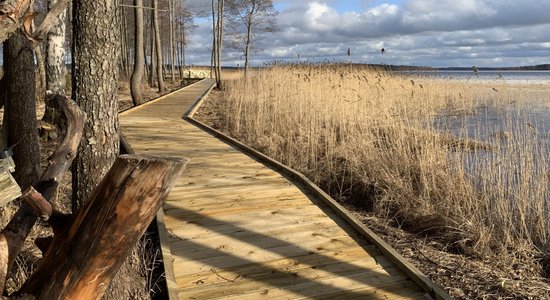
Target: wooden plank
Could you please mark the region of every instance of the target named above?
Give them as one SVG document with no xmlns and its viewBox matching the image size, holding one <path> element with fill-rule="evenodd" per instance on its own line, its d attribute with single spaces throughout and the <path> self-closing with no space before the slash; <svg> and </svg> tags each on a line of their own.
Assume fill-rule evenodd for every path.
<svg viewBox="0 0 550 300">
<path fill-rule="evenodd" d="M 323 295 L 315 296 L 316 300 L 331 300 L 376 299 L 382 299 L 386 300 L 397 299 L 414 299 L 423 300 L 432 299 L 432 297 L 424 291 L 420 289 L 414 281 L 410 280 L 403 280 L 392 283 L 386 285 L 380 286 L 375 289 L 368 287 L 332 293 L 327 293 Z"/>
<path fill-rule="evenodd" d="M 183 250 L 190 247 L 199 247 L 204 250 L 210 248 L 190 241 L 180 241 L 171 244 L 172 252 L 176 257 L 174 262 L 174 266 L 179 269 L 179 274 L 190 274 L 196 272 L 203 272 L 212 268 L 217 269 L 247 265 L 251 263 L 258 263 L 267 260 L 279 259 L 285 257 L 293 257 L 321 251 L 333 250 L 357 245 L 353 239 L 348 237 L 338 237 L 327 240 L 317 240 L 300 242 L 299 245 L 290 244 L 272 248 L 268 251 L 262 250 L 260 246 L 244 254 L 243 257 L 237 256 L 242 252 L 217 256 L 205 259 L 195 261 L 186 259 L 186 254 Z M 181 248 L 182 251 L 176 250 Z"/>
<path fill-rule="evenodd" d="M 279 228 L 284 228 L 311 224 L 315 226 L 321 226 L 326 223 L 335 224 L 332 220 L 325 215 L 311 216 L 313 217 L 292 220 L 282 219 L 276 219 L 272 220 L 268 223 L 261 219 L 252 220 L 245 223 L 242 222 L 230 224 L 226 222 L 219 222 L 211 226 L 206 227 L 191 223 L 181 225 L 177 220 L 171 220 L 170 225 L 170 231 L 175 237 L 181 231 L 183 231 L 184 236 L 189 239 L 196 239 L 219 235 L 231 235 L 237 232 L 244 232 L 243 226 L 254 228 L 254 232 L 259 233 L 269 232 L 271 230 L 276 230 Z"/>
<path fill-rule="evenodd" d="M 11 175 L 7 170 L 0 166 L 0 208 L 6 205 L 17 198 L 21 196 L 21 192 L 20 188 Z"/>
<path fill-rule="evenodd" d="M 310 250 L 308 244 L 315 242 L 314 246 L 317 246 L 320 241 L 332 241 L 341 238 L 348 237 L 347 233 L 336 227 L 332 226 L 318 231 L 313 231 L 293 232 L 286 234 L 282 234 L 276 237 L 257 234 L 255 236 L 251 235 L 248 239 L 239 240 L 231 236 L 217 236 L 212 239 L 201 239 L 195 241 L 205 247 L 190 248 L 188 242 L 184 241 L 180 243 L 176 242 L 172 243 L 172 251 L 178 251 L 178 255 L 184 255 L 186 259 L 196 260 L 197 261 L 233 253 L 252 253 L 260 251 L 265 251 L 274 252 L 274 248 L 289 246 L 301 247 Z"/>
<path fill-rule="evenodd" d="M 214 298 L 245 294 L 250 291 L 261 290 L 272 287 L 283 289 L 290 288 L 295 285 L 307 283 L 315 283 L 325 279 L 351 276 L 355 274 L 363 274 L 356 280 L 364 286 L 368 286 L 372 288 L 373 283 L 377 282 L 377 276 L 390 276 L 387 270 L 391 270 L 391 268 L 386 269 L 378 264 L 371 256 L 366 258 L 347 262 L 338 262 L 319 266 L 290 270 L 282 270 L 278 272 L 254 277 L 240 277 L 235 280 L 231 279 L 219 283 L 215 285 L 198 285 L 194 287 L 183 289 L 181 294 L 186 297 L 193 298 L 214 299 Z"/>
<path fill-rule="evenodd" d="M 364 254 L 365 249 L 356 245 L 355 247 L 346 247 L 338 249 L 315 253 L 310 253 L 298 256 L 265 261 L 260 264 L 254 263 L 247 265 L 230 268 L 218 269 L 214 272 L 210 271 L 177 276 L 178 282 L 183 286 L 209 285 L 227 281 L 229 279 L 234 281 L 242 277 L 252 279 L 258 276 L 268 275 L 273 274 L 272 270 L 279 270 L 279 272 L 290 272 L 297 270 L 314 266 L 317 268 L 327 265 L 335 263 L 333 260 L 327 260 L 326 257 L 332 257 L 338 259 L 339 261 L 352 262 L 356 260 L 365 258 Z M 391 262 L 378 252 L 373 251 L 370 257 L 376 261 L 380 266 L 392 266 Z"/>
<path fill-rule="evenodd" d="M 386 269 L 382 272 L 377 274 L 369 270 L 345 276 L 340 276 L 325 278 L 320 278 L 315 280 L 279 288 L 267 285 L 263 288 L 249 293 L 226 297 L 223 299 L 287 299 L 316 298 L 325 294 L 336 293 L 345 293 L 347 297 L 362 296 L 368 299 L 376 293 L 382 292 L 380 298 L 387 294 L 395 294 L 390 290 L 404 281 L 410 280 L 407 276 L 396 267 Z M 359 296 L 353 292 L 353 290 L 363 288 L 362 292 Z M 404 290 L 402 296 L 406 297 L 410 290 Z M 184 293 L 182 293 L 183 299 L 188 299 Z M 193 297 L 196 299 L 207 299 L 200 297 Z M 367 284 L 362 282 L 368 280 Z M 417 292 L 417 290 L 412 291 Z"/>
<path fill-rule="evenodd" d="M 187 209 L 199 208 L 222 207 L 233 207 L 247 204 L 248 203 L 254 203 L 274 201 L 280 201 L 309 202 L 309 200 L 300 192 L 296 191 L 280 193 L 272 197 L 268 197 L 260 191 L 249 193 L 239 193 L 231 194 L 233 193 L 218 194 L 213 198 L 212 194 L 204 193 L 205 194 L 198 193 L 192 197 L 187 197 L 185 191 L 173 193 L 171 195 L 175 201 L 172 203 L 173 207 L 178 207 L 178 203 Z M 185 200 L 183 201 L 177 201 L 179 200 Z"/>
<path fill-rule="evenodd" d="M 228 221 L 243 220 L 247 217 L 259 218 L 265 222 L 265 221 L 276 217 L 290 221 L 310 216 L 325 215 L 321 210 L 311 205 L 304 205 L 289 208 L 287 207 L 271 210 L 255 210 L 236 212 L 220 212 L 215 215 L 216 219 L 206 215 L 198 213 L 192 214 L 192 211 L 169 211 L 165 214 L 170 217 L 170 221 L 177 217 L 178 222 L 198 224 L 202 226 L 206 226 L 214 224 L 227 223 Z"/>
<path fill-rule="evenodd" d="M 174 300 L 179 298 L 179 292 L 178 287 L 176 282 L 174 266 L 173 264 L 174 260 L 171 250 L 170 245 L 170 241 L 166 227 L 164 219 L 164 214 L 162 209 L 160 209 L 156 216 L 157 227 L 158 231 L 161 248 L 162 260 L 164 268 L 164 275 L 166 282 L 168 295 L 168 299 Z"/>
</svg>

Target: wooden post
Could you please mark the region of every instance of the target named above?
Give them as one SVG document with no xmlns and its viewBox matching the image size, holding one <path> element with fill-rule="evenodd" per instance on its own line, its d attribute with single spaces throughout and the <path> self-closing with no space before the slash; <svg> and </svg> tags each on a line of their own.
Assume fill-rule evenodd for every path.
<svg viewBox="0 0 550 300">
<path fill-rule="evenodd" d="M 64 232 L 56 236 L 40 265 L 23 287 L 20 293 L 33 295 L 40 299 L 100 299 L 120 267 L 138 240 L 145 231 L 162 205 L 170 189 L 183 170 L 186 160 L 179 158 L 122 155 L 118 158 L 111 169 L 93 193 L 86 205 L 80 209 L 71 226 Z"/>
</svg>

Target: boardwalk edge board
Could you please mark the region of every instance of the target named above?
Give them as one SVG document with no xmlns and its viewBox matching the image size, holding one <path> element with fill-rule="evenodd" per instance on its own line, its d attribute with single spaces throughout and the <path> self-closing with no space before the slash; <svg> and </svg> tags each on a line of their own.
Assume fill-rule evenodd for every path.
<svg viewBox="0 0 550 300">
<path fill-rule="evenodd" d="M 164 274 L 166 282 L 166 286 L 169 300 L 174 300 L 178 299 L 178 290 L 176 282 L 175 275 L 173 268 L 173 264 L 174 258 L 173 258 L 169 243 L 169 239 L 164 220 L 164 212 L 162 208 L 157 212 L 155 220 L 157 227 L 157 233 L 159 237 L 161 252 L 161 256 L 164 268 Z M 120 145 L 122 153 L 131 154 L 135 154 L 135 152 L 122 134 L 120 134 Z"/>
<path fill-rule="evenodd" d="M 137 106 L 131 107 L 123 111 L 119 112 L 119 116 L 127 114 L 136 110 L 142 109 L 147 106 L 153 104 L 157 102 L 173 95 L 183 90 L 191 87 L 200 83 L 203 80 L 200 80 L 184 87 L 174 90 L 158 97 L 150 100 Z M 214 87 L 211 87 L 205 94 L 210 92 L 210 90 Z M 204 95 L 200 97 L 202 98 Z"/>
<path fill-rule="evenodd" d="M 235 147 L 244 153 L 254 158 L 299 183 L 311 193 L 316 196 L 326 204 L 341 217 L 359 233 L 372 243 L 377 246 L 380 251 L 386 255 L 403 271 L 425 291 L 433 298 L 442 300 L 453 299 L 445 291 L 434 283 L 417 268 L 408 261 L 394 249 L 360 221 L 346 209 L 342 206 L 305 176 L 299 172 L 263 154 L 233 138 L 228 136 L 213 128 L 195 119 L 194 115 L 207 98 L 211 90 L 215 87 L 214 83 L 197 101 L 186 113 L 183 118 L 190 123 L 214 136 L 219 139 Z"/>
</svg>

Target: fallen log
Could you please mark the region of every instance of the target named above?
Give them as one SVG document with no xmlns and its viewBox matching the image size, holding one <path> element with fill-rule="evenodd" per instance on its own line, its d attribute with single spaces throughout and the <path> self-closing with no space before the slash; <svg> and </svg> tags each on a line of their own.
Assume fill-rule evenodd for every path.
<svg viewBox="0 0 550 300">
<path fill-rule="evenodd" d="M 162 205 L 175 180 L 179 177 L 187 160 L 180 158 L 123 155 L 119 157 L 85 205 L 78 212 L 69 228 L 55 236 L 41 263 L 21 289 L 20 294 L 29 294 L 41 299 L 100 299 L 106 290 L 110 282 L 138 240 L 145 231 Z"/>
</svg>

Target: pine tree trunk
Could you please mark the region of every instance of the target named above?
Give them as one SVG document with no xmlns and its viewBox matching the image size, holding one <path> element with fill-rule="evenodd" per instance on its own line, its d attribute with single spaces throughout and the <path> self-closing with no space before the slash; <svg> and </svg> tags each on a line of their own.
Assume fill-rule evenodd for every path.
<svg viewBox="0 0 550 300">
<path fill-rule="evenodd" d="M 6 101 L 5 106 L 4 124 L 7 125 L 7 146 L 17 145 L 13 148 L 14 155 L 13 158 L 16 165 L 16 169 L 14 176 L 21 188 L 24 189 L 35 183 L 39 175 L 39 149 L 36 118 L 35 85 L 35 67 L 33 50 L 28 40 L 19 29 L 4 44 L 3 54 L 4 56 L 4 69 Z"/>
<path fill-rule="evenodd" d="M 87 115 L 88 119 L 73 170 L 73 212 L 77 210 L 89 198 L 91 193 L 110 168 L 119 153 L 117 89 L 118 77 L 117 65 L 120 47 L 116 13 L 117 9 L 115 1 L 103 0 L 90 1 L 84 0 L 74 0 L 73 28 L 73 97 Z"/>
<path fill-rule="evenodd" d="M 134 61 L 134 67 L 130 82 L 131 86 L 131 93 L 132 99 L 134 106 L 140 105 L 142 100 L 142 94 L 141 87 L 144 70 L 145 62 L 144 57 L 144 53 L 142 50 L 144 46 L 144 42 L 143 33 L 144 25 L 143 21 L 144 17 L 143 10 L 142 8 L 134 8 L 135 22 L 135 31 L 134 48 L 135 52 Z M 134 0 L 134 6 L 143 6 L 143 0 Z"/>
<path fill-rule="evenodd" d="M 171 81 L 173 85 L 175 82 L 175 56 L 174 43 L 175 37 L 174 30 L 174 26 L 175 20 L 174 15 L 174 0 L 169 0 L 170 20 L 169 20 L 170 42 L 170 54 L 171 76 Z"/>
<path fill-rule="evenodd" d="M 162 46 L 160 36 L 159 22 L 158 13 L 157 8 L 158 10 L 158 0 L 152 0 L 153 10 L 153 21 L 152 19 L 153 24 L 155 39 L 155 45 L 156 61 L 157 61 L 156 65 L 156 69 L 158 85 L 158 89 L 160 93 L 164 92 L 166 89 L 164 84 L 163 73 L 163 61 Z"/>
<path fill-rule="evenodd" d="M 155 85 L 156 65 L 155 44 L 155 37 L 153 23 L 153 11 L 151 11 L 150 22 L 150 35 L 149 33 L 150 41 L 150 62 L 149 79 L 149 83 L 150 87 L 154 87 Z"/>
<path fill-rule="evenodd" d="M 218 75 L 217 60 L 216 52 L 217 54 L 217 35 L 218 31 L 217 28 L 216 15 L 215 4 L 215 0 L 211 0 L 212 20 L 213 25 L 212 26 L 212 35 L 213 39 L 212 42 L 211 63 L 211 77 L 215 78 L 217 82 Z"/>
</svg>

